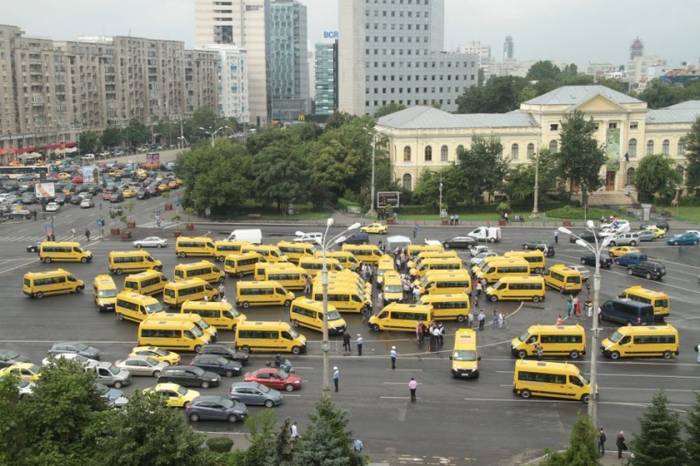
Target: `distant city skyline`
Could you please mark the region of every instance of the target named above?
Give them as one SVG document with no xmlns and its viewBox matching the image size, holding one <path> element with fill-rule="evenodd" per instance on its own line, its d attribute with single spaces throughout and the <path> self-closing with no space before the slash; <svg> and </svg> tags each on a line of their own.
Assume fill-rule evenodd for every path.
<svg viewBox="0 0 700 466">
<path fill-rule="evenodd" d="M 638 36 L 644 42 L 646 54 L 662 56 L 674 67 L 684 60 L 696 64 L 700 56 L 700 30 L 696 27 L 697 5 L 696 0 L 675 0 L 671 2 L 659 2 L 652 0 L 622 0 L 615 2 L 603 0 L 570 1 L 550 0 L 445 0 L 445 47 L 451 51 L 471 41 L 477 40 L 500 51 L 506 36 L 512 35 L 515 46 L 515 58 L 519 60 L 547 59 L 576 63 L 582 67 L 591 62 L 627 63 L 630 43 Z M 82 35 L 123 35 L 184 41 L 187 47 L 194 47 L 194 0 L 62 0 L 25 0 L 21 2 L 7 1 L 0 4 L 1 23 L 20 26 L 28 35 L 61 40 L 73 40 Z M 323 31 L 338 30 L 337 0 L 299 0 L 308 6 L 308 44 L 323 41 Z"/>
</svg>

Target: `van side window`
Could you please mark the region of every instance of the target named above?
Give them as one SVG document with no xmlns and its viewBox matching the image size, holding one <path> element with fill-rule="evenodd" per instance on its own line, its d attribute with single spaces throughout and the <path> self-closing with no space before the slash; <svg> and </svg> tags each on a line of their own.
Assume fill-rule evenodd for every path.
<svg viewBox="0 0 700 466">
<path fill-rule="evenodd" d="M 288 332 L 284 331 L 280 333 L 282 337 L 283 338 L 287 340 L 291 340 L 293 339 L 291 335 Z"/>
<path fill-rule="evenodd" d="M 622 345 L 628 344 L 631 340 L 631 337 L 629 336 L 625 336 L 620 340 L 619 344 Z"/>
</svg>

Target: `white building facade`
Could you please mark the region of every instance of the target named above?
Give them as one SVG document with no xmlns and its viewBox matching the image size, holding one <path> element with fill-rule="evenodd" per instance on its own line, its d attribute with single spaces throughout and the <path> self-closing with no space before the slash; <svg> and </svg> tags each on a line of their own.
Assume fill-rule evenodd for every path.
<svg viewBox="0 0 700 466">
<path fill-rule="evenodd" d="M 218 51 L 220 60 L 219 73 L 219 87 L 220 91 L 219 104 L 219 111 L 222 116 L 235 119 L 240 123 L 250 123 L 250 112 L 248 98 L 248 76 L 247 51 L 234 45 L 218 44 L 208 44 L 204 49 Z"/>
</svg>

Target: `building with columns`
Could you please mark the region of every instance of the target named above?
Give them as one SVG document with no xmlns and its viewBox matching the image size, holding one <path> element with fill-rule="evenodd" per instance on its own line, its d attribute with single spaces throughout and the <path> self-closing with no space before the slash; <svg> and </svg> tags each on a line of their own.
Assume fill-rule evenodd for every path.
<svg viewBox="0 0 700 466">
<path fill-rule="evenodd" d="M 504 158 L 512 164 L 532 164 L 534 156 L 542 150 L 559 151 L 562 123 L 566 116 L 577 109 L 597 123 L 595 137 L 606 152 L 608 159 L 600 174 L 605 181 L 602 191 L 621 194 L 630 185 L 640 161 L 645 155 L 662 154 L 672 159 L 680 171 L 685 162 L 683 138 L 687 135 L 693 123 L 700 115 L 700 101 L 689 101 L 662 109 L 650 110 L 643 101 L 600 85 L 584 86 L 564 86 L 523 103 L 518 110 L 501 114 L 452 114 L 431 107 L 416 106 L 379 118 L 376 130 L 388 138 L 393 176 L 405 189 L 412 190 L 423 171 L 438 169 L 458 161 L 458 153 L 460 146 L 468 149 L 473 138 L 478 136 L 498 138 L 503 146 Z"/>
</svg>

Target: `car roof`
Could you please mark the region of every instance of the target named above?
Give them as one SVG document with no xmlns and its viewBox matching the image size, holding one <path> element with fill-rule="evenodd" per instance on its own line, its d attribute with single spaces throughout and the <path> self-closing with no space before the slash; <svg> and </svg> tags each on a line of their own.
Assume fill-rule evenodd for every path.
<svg viewBox="0 0 700 466">
<path fill-rule="evenodd" d="M 231 388 L 239 388 L 243 387 L 250 388 L 257 388 L 261 385 L 256 382 L 247 382 L 243 381 L 241 382 L 237 382 L 232 384 Z"/>
<path fill-rule="evenodd" d="M 199 396 L 193 400 L 193 403 L 202 402 L 207 402 L 212 401 L 216 402 L 225 400 L 229 400 L 229 398 L 225 396 L 217 395 L 201 395 Z"/>
</svg>

